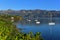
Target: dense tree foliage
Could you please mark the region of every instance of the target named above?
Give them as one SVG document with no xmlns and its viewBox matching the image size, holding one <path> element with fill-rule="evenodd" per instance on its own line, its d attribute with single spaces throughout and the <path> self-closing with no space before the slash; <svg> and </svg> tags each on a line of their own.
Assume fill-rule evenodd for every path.
<svg viewBox="0 0 60 40">
<path fill-rule="evenodd" d="M 42 33 L 38 32 L 35 34 L 33 34 L 32 32 L 25 34 L 27 33 L 24 33 L 20 32 L 18 28 L 16 28 L 16 26 L 10 21 L 6 19 L 4 19 L 0 17 L 0 40 L 43 40 L 41 36 L 41 34 Z"/>
</svg>

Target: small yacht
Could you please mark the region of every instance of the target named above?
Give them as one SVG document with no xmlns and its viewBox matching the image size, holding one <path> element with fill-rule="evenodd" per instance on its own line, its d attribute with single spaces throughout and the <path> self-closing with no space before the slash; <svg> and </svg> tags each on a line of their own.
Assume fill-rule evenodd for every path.
<svg viewBox="0 0 60 40">
<path fill-rule="evenodd" d="M 37 20 L 36 24 L 40 24 L 39 20 L 38 22 Z"/>
<path fill-rule="evenodd" d="M 55 23 L 54 22 L 50 22 L 49 25 L 55 25 Z"/>
<path fill-rule="evenodd" d="M 51 16 L 50 20 L 51 22 L 49 22 L 49 25 L 55 25 L 55 22 L 52 22 L 52 17 L 52 13 Z"/>
<path fill-rule="evenodd" d="M 40 20 L 39 22 L 37 19 L 35 20 L 36 24 L 40 24 Z"/>
</svg>

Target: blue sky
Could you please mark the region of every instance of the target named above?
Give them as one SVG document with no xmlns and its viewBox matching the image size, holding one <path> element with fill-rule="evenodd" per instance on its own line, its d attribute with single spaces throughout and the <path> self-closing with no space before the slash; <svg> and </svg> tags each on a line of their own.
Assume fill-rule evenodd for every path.
<svg viewBox="0 0 60 40">
<path fill-rule="evenodd" d="M 32 9 L 32 10 L 36 9 L 49 10 L 60 10 L 60 0 L 0 0 L 0 10 L 4 10 L 9 9 L 17 10 L 26 9 L 27 10 Z"/>
</svg>

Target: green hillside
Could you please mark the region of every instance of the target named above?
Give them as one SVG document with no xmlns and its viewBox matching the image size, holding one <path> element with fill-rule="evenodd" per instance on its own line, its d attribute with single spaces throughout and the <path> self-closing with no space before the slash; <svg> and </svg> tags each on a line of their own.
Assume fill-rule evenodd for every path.
<svg viewBox="0 0 60 40">
<path fill-rule="evenodd" d="M 39 32 L 38 32 L 35 34 L 33 34 L 32 32 L 25 34 L 27 33 L 23 33 L 18 30 L 18 28 L 16 28 L 16 26 L 11 22 L 6 19 L 0 18 L 0 40 L 43 40 L 40 35 L 42 34 Z"/>
</svg>

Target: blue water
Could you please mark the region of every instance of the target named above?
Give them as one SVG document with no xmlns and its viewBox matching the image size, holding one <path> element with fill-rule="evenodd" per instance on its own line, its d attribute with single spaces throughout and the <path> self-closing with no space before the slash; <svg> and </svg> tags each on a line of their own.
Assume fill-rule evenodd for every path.
<svg viewBox="0 0 60 40">
<path fill-rule="evenodd" d="M 57 24 L 53 26 L 50 26 L 47 24 L 33 25 L 28 25 L 30 24 L 26 25 L 22 25 L 19 23 L 17 23 L 17 27 L 19 28 L 23 28 L 22 32 L 29 33 L 30 31 L 34 32 L 32 33 L 41 32 L 41 36 L 45 39 L 43 40 L 60 40 L 60 24 L 59 23 L 55 23 Z"/>
</svg>

